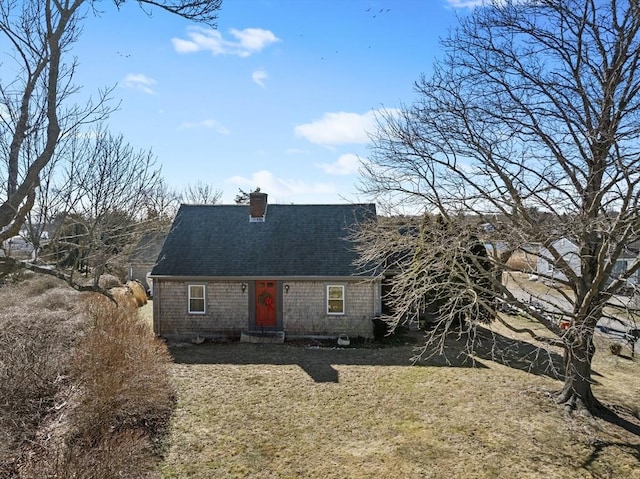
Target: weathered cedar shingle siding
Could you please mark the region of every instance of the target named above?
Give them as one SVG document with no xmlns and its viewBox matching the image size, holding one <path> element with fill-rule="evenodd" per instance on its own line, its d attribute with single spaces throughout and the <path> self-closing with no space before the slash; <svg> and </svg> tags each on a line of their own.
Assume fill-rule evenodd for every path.
<svg viewBox="0 0 640 479">
<path fill-rule="evenodd" d="M 211 336 L 238 337 L 241 331 L 248 328 L 250 312 L 250 291 L 242 293 L 241 282 L 188 282 L 164 280 L 157 286 L 154 316 L 163 318 L 156 328 L 156 333 L 168 337 L 186 337 L 196 335 Z M 341 334 L 371 338 L 373 333 L 371 319 L 380 312 L 375 310 L 376 282 L 354 282 L 292 281 L 287 283 L 290 292 L 282 293 L 283 329 L 291 336 L 302 335 L 337 336 Z M 187 309 L 187 284 L 206 284 L 206 314 L 188 314 Z M 345 315 L 328 315 L 326 309 L 326 286 L 340 284 L 345 285 Z"/>
<path fill-rule="evenodd" d="M 310 282 L 287 282 L 290 286 L 289 292 L 283 295 L 284 327 L 288 334 L 295 335 L 302 335 L 307 334 L 336 336 L 344 333 L 352 336 L 371 337 L 373 332 L 371 319 L 379 312 L 375 311 L 375 292 L 376 284 L 372 282 Z M 326 290 L 328 285 L 339 285 L 345 285 L 345 313 L 341 315 L 328 315 L 326 308 Z"/>
<path fill-rule="evenodd" d="M 240 283 L 234 282 L 209 282 L 193 281 L 189 282 L 165 280 L 156 284 L 154 307 L 154 317 L 162 318 L 157 327 L 156 333 L 165 336 L 186 336 L 194 334 L 217 332 L 226 336 L 235 336 L 247 326 L 248 314 L 248 294 L 242 292 Z M 205 314 L 189 314 L 187 306 L 188 284 L 205 284 L 206 303 Z"/>
</svg>

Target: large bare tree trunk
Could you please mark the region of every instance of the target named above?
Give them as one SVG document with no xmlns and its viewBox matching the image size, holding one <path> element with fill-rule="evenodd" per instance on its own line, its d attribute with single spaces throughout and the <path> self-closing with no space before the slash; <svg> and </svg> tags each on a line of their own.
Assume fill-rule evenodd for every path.
<svg viewBox="0 0 640 479">
<path fill-rule="evenodd" d="M 593 334 L 572 327 L 567 333 L 564 357 L 565 373 L 564 385 L 557 398 L 558 403 L 565 404 L 568 410 L 577 410 L 591 413 L 596 411 L 602 407 L 600 403 L 592 393 L 591 367 L 595 349 L 593 342 Z"/>
</svg>

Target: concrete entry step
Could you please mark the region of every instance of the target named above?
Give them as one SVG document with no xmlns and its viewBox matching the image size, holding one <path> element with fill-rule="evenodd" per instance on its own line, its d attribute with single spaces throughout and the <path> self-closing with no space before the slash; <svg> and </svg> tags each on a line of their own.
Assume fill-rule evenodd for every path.
<svg viewBox="0 0 640 479">
<path fill-rule="evenodd" d="M 285 339 L 285 335 L 284 331 L 241 331 L 241 342 L 254 343 L 284 343 Z"/>
</svg>

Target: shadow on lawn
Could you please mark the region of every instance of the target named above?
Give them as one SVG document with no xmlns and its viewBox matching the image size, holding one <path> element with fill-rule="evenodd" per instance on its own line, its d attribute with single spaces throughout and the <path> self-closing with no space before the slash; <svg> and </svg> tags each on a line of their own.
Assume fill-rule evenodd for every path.
<svg viewBox="0 0 640 479">
<path fill-rule="evenodd" d="M 538 375 L 544 375 L 557 379 L 561 379 L 560 367 L 563 363 L 560 355 L 534 346 L 527 342 L 516 340 L 494 333 L 490 337 L 483 333 L 474 337 L 474 357 L 468 354 L 464 346 L 468 344 L 468 338 L 452 335 L 447 339 L 444 356 L 428 348 L 422 358 L 414 363 L 412 359 L 416 354 L 416 348 L 423 344 L 424 338 L 414 337 L 413 344 L 407 344 L 381 347 L 371 346 L 341 348 L 315 345 L 311 343 L 259 344 L 233 342 L 227 343 L 205 343 L 201 345 L 170 345 L 170 351 L 176 363 L 189 364 L 220 364 L 243 365 L 259 364 L 296 365 L 300 367 L 316 382 L 339 382 L 339 371 L 332 366 L 340 364 L 349 365 L 436 367 L 452 367 L 485 368 L 489 367 L 480 360 L 491 360 L 510 367 Z"/>
<path fill-rule="evenodd" d="M 297 365 L 302 369 L 316 382 L 339 382 L 339 371 L 332 366 L 336 365 L 391 366 L 412 366 L 413 349 L 411 345 L 378 348 L 372 347 L 351 347 L 347 348 L 323 347 L 295 344 L 257 344 L 233 342 L 229 343 L 207 343 L 200 345 L 174 345 L 169 348 L 175 362 L 185 364 L 221 364 L 244 365 L 258 364 Z M 486 367 L 476 362 L 460 357 L 448 363 L 444 359 L 433 358 L 429 362 L 419 363 L 419 366 Z"/>
<path fill-rule="evenodd" d="M 629 411 L 622 408 L 604 406 L 596 415 L 597 418 L 619 427 L 640 438 L 640 425 L 637 418 Z M 591 452 L 584 462 L 582 463 L 581 468 L 588 468 L 595 463 L 607 448 L 611 448 L 624 451 L 634 457 L 640 463 L 640 444 L 635 444 L 630 441 L 626 442 L 622 441 L 605 441 L 597 438 L 591 445 Z"/>
<path fill-rule="evenodd" d="M 582 463 L 581 468 L 587 469 L 594 463 L 595 463 L 602 453 L 609 447 L 625 451 L 636 458 L 636 460 L 640 461 L 640 445 L 636 445 L 623 442 L 613 442 L 597 440 L 591 445 L 592 449 L 590 456 Z"/>
<path fill-rule="evenodd" d="M 635 415 L 627 408 L 620 406 L 603 405 L 602 409 L 596 413 L 596 417 L 628 431 L 636 436 L 640 437 L 640 418 L 637 414 Z M 626 445 L 635 448 L 635 456 L 640 462 L 640 445 Z M 619 444 L 604 444 L 614 446 Z"/>
<path fill-rule="evenodd" d="M 479 330 L 474 339 L 473 349 L 475 356 L 486 360 L 490 360 L 506 366 L 533 374 L 543 376 L 562 381 L 564 380 L 564 365 L 562 355 L 549 348 L 539 347 L 526 341 L 513 339 L 493 331 L 485 330 Z"/>
</svg>

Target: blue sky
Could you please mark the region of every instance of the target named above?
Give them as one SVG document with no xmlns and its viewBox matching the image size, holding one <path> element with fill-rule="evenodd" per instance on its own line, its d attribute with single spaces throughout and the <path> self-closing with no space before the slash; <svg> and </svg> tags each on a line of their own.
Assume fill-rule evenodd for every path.
<svg viewBox="0 0 640 479">
<path fill-rule="evenodd" d="M 110 1 L 98 4 L 104 9 L 98 18 L 91 16 L 84 23 L 84 32 L 74 50 L 80 64 L 76 79 L 85 95 L 115 84 L 114 99 L 120 102 L 120 109 L 109 118 L 109 129 L 124 136 L 133 147 L 153 151 L 167 183 L 178 190 L 200 180 L 223 190 L 223 203 L 231 203 L 238 190 L 259 187 L 269 194 L 270 203 L 329 203 L 370 200 L 357 196 L 358 166 L 369 155 L 367 131 L 373 130 L 375 110 L 396 108 L 414 99 L 413 84 L 422 72 L 428 74 L 439 51 L 438 39 L 456 24 L 456 15 L 465 15 L 475 0 L 224 0 L 216 31 L 154 9 L 151 16 L 129 1 L 118 12 Z"/>
</svg>

